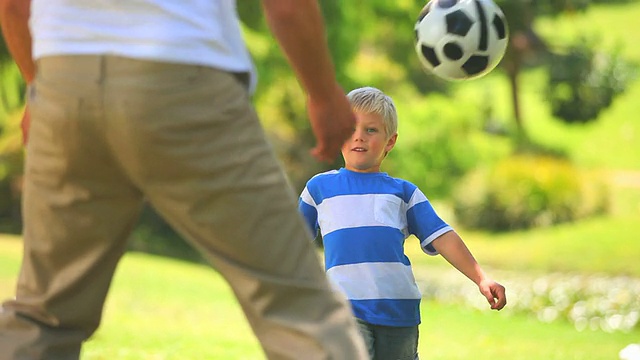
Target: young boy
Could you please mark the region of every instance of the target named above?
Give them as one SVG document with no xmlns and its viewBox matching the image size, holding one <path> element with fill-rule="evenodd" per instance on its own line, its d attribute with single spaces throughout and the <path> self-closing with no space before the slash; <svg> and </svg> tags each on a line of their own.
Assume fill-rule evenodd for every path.
<svg viewBox="0 0 640 360">
<path fill-rule="evenodd" d="M 350 139 L 345 142 L 341 150 L 346 167 L 319 174 L 310 179 L 300 197 L 299 208 L 313 232 L 320 230 L 323 237 L 326 272 L 331 281 L 350 301 L 372 359 L 417 359 L 418 331 L 421 294 L 415 282 L 409 259 L 404 253 L 404 241 L 411 234 L 419 239 L 423 251 L 431 255 L 440 254 L 457 269 L 478 285 L 480 291 L 487 299 L 492 309 L 501 310 L 506 304 L 505 288 L 486 276 L 458 234 L 438 216 L 425 196 L 416 186 L 405 180 L 394 178 L 380 171 L 382 161 L 395 145 L 397 138 L 397 115 L 393 100 L 378 89 L 367 87 L 352 90 L 347 96 L 356 115 L 356 125 Z"/>
</svg>

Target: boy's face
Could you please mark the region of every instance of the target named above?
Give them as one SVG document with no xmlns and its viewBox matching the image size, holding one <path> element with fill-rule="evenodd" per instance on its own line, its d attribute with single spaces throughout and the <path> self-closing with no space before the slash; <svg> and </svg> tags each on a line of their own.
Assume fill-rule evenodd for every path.
<svg viewBox="0 0 640 360">
<path fill-rule="evenodd" d="M 385 126 L 383 119 L 379 114 L 355 112 L 356 122 L 353 134 L 343 145 L 341 150 L 345 163 L 345 168 L 352 171 L 361 172 L 379 172 L 381 163 L 386 155 L 394 146 L 397 138 L 397 133 L 389 137 L 386 133 Z"/>
</svg>

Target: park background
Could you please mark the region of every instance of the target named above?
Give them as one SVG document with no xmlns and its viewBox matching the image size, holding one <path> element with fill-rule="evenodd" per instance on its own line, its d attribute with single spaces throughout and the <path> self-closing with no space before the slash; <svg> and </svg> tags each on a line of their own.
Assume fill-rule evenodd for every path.
<svg viewBox="0 0 640 360">
<path fill-rule="evenodd" d="M 407 239 L 407 250 L 423 293 L 420 353 L 427 359 L 619 359 L 619 352 L 629 344 L 640 343 L 640 89 L 640 48 L 637 42 L 638 1 L 540 0 L 497 1 L 508 18 L 512 41 L 500 67 L 484 78 L 455 84 L 439 80 L 421 70 L 413 46 L 413 25 L 424 3 L 407 0 L 337 1 L 321 1 L 327 21 L 328 38 L 340 80 L 346 90 L 361 86 L 377 86 L 395 99 L 400 119 L 398 144 L 383 164 L 383 170 L 418 184 L 442 216 L 454 225 L 486 270 L 508 288 L 509 304 L 502 312 L 491 312 L 473 284 L 438 257 L 429 257 L 420 252 L 416 239 Z M 130 250 L 119 267 L 106 305 L 103 325 L 84 348 L 83 359 L 259 359 L 264 357 L 227 285 L 149 207 L 131 238 Z M 245 33 L 261 77 L 254 102 L 296 192 L 312 174 L 342 165 L 317 163 L 307 154 L 314 142 L 304 110 L 305 97 L 265 26 L 258 0 L 241 0 L 238 5 Z M 20 261 L 20 203 L 23 151 L 19 127 L 25 88 L 4 44 L 0 44 L 0 275 L 0 298 L 9 298 L 13 293 Z"/>
</svg>

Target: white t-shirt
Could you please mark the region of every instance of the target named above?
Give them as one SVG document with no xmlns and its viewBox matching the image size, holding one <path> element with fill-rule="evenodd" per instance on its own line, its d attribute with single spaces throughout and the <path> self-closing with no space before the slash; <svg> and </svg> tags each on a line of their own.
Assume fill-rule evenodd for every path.
<svg viewBox="0 0 640 360">
<path fill-rule="evenodd" d="M 235 0 L 191 0 L 186 2 L 167 0 L 32 0 L 30 24 L 33 40 L 33 59 L 57 55 L 109 54 L 139 59 L 209 66 L 232 72 L 250 72 L 253 84 L 256 78 L 252 61 L 244 43 L 237 15 Z"/>
</svg>

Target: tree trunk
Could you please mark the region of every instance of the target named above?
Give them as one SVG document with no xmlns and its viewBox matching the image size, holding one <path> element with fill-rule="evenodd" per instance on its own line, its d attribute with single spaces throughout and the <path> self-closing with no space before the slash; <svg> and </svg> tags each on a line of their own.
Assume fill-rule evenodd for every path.
<svg viewBox="0 0 640 360">
<path fill-rule="evenodd" d="M 510 81 L 511 89 L 511 97 L 513 109 L 513 114 L 516 126 L 516 131 L 517 139 L 520 140 L 525 139 L 526 135 L 521 114 L 520 102 L 519 93 L 520 92 L 519 85 L 519 71 L 518 70 L 509 73 L 508 76 Z"/>
</svg>

